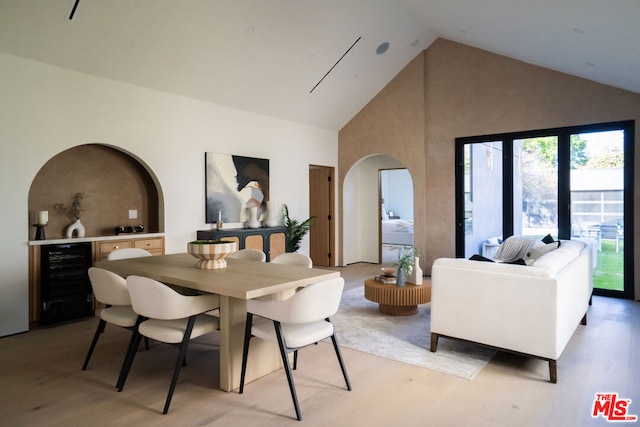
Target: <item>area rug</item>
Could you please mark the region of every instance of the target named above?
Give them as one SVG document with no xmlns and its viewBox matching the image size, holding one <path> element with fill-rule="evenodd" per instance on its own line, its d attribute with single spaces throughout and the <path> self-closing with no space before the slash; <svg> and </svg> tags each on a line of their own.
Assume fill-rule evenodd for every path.
<svg viewBox="0 0 640 427">
<path fill-rule="evenodd" d="M 430 343 L 430 304 L 419 305 L 417 314 L 410 316 L 392 316 L 383 314 L 378 311 L 378 304 L 364 299 L 364 288 L 357 288 L 344 292 L 338 313 L 331 318 L 336 328 L 338 340 L 341 346 L 368 353 L 385 358 L 433 370 L 469 380 L 473 379 L 491 359 L 495 351 L 476 344 L 443 338 L 439 340 L 437 352 L 433 353 L 429 351 Z"/>
</svg>

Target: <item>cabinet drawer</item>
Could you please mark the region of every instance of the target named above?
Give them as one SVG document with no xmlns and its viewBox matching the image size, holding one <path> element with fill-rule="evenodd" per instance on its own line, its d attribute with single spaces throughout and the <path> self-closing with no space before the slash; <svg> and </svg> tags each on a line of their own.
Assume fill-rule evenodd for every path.
<svg viewBox="0 0 640 427">
<path fill-rule="evenodd" d="M 105 257 L 111 252 L 117 249 L 127 248 L 131 248 L 132 244 L 130 240 L 124 240 L 120 241 L 108 241 L 99 243 L 99 257 Z"/>
<path fill-rule="evenodd" d="M 140 239 L 134 241 L 134 247 L 144 249 L 150 251 L 157 251 L 163 249 L 163 239 L 159 238 L 153 239 Z"/>
</svg>

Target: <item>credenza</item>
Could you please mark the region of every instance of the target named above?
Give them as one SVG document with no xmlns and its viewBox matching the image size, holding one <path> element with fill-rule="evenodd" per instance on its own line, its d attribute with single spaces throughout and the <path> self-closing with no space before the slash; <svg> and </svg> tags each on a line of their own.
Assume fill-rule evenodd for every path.
<svg viewBox="0 0 640 427">
<path fill-rule="evenodd" d="M 253 248 L 262 250 L 265 253 L 267 262 L 281 254 L 287 251 L 288 232 L 286 227 L 282 226 L 276 227 L 246 228 L 215 230 L 197 230 L 197 240 L 216 240 L 221 239 L 235 241 L 238 245 L 238 249 Z"/>
</svg>

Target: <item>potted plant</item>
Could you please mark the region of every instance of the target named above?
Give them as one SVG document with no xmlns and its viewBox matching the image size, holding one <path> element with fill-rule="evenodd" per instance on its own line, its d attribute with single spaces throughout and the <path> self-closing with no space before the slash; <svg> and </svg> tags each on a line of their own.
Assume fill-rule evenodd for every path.
<svg viewBox="0 0 640 427">
<path fill-rule="evenodd" d="M 406 278 L 410 276 L 414 268 L 415 258 L 419 256 L 418 250 L 413 246 L 403 246 L 398 249 L 398 261 L 394 265 L 398 267 L 397 273 L 396 286 L 404 286 Z"/>
<path fill-rule="evenodd" d="M 288 242 L 288 252 L 296 252 L 299 250 L 301 241 L 308 232 L 309 232 L 312 225 L 316 218 L 313 216 L 301 222 L 290 218 L 288 208 L 286 204 L 283 205 L 284 215 L 284 224 L 287 228 L 289 237 Z"/>
</svg>

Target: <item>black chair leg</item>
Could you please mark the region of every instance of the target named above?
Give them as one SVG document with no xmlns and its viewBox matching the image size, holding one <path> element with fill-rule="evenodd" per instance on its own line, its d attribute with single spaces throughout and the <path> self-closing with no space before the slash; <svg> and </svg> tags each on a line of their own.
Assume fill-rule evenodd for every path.
<svg viewBox="0 0 640 427">
<path fill-rule="evenodd" d="M 196 320 L 196 316 L 191 316 L 188 321 L 186 329 L 184 334 L 175 368 L 170 387 L 164 407 L 163 414 L 167 413 L 171 402 L 172 396 L 176 386 L 178 379 L 185 357 L 190 339 L 192 330 Z"/>
<path fill-rule="evenodd" d="M 144 338 L 145 344 L 145 350 L 148 351 L 149 349 L 149 342 L 148 337 L 146 337 Z"/>
<path fill-rule="evenodd" d="M 86 369 L 91 358 L 93 352 L 100 336 L 105 330 L 106 320 L 101 319 L 97 327 L 89 349 L 82 367 L 82 370 L 86 370 Z"/>
<path fill-rule="evenodd" d="M 243 393 L 245 378 L 249 347 L 251 335 L 252 321 L 253 313 L 247 313 L 245 329 L 243 352 L 240 383 L 239 394 Z"/>
<path fill-rule="evenodd" d="M 331 337 L 336 354 L 343 374 L 346 384 L 348 390 L 350 391 L 352 390 L 349 378 L 346 369 L 337 340 L 335 333 L 331 336 Z"/>
<path fill-rule="evenodd" d="M 287 354 L 287 350 L 282 335 L 280 322 L 274 321 L 275 329 L 280 351 L 289 385 L 290 390 L 296 413 L 297 418 L 300 422 L 302 419 L 301 412 L 293 379 L 292 372 Z"/>
<path fill-rule="evenodd" d="M 141 322 L 146 319 L 141 316 L 137 317 L 136 324 L 133 329 L 129 345 L 127 351 L 125 355 L 116 387 L 119 393 L 123 388 L 130 369 L 136 354 L 142 335 L 138 331 L 138 327 Z"/>
<path fill-rule="evenodd" d="M 298 351 L 299 350 L 295 350 L 294 353 L 293 370 L 295 370 L 297 369 Z"/>
</svg>

